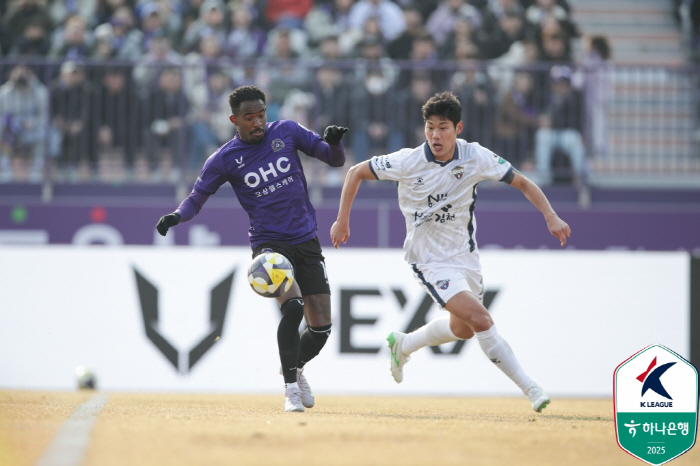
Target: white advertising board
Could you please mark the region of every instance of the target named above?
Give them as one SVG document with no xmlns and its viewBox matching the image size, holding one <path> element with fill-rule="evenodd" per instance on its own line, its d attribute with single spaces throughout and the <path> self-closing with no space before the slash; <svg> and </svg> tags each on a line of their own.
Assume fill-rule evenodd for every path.
<svg viewBox="0 0 700 466">
<path fill-rule="evenodd" d="M 96 373 L 100 390 L 186 391 L 242 393 L 279 393 L 282 387 L 276 341 L 279 310 L 274 300 L 258 297 L 248 286 L 246 275 L 251 256 L 248 248 L 128 247 L 0 247 L 0 388 L 33 389 L 74 389 L 76 365 L 86 365 Z M 481 256 L 490 311 L 501 334 L 507 339 L 528 374 L 554 396 L 611 396 L 613 369 L 631 354 L 650 344 L 663 344 L 687 358 L 689 351 L 689 256 L 685 253 L 483 250 Z M 389 355 L 384 339 L 391 330 L 405 330 L 409 323 L 442 315 L 416 283 L 400 249 L 328 249 L 324 251 L 332 292 L 333 332 L 323 352 L 307 366 L 306 374 L 316 393 L 514 395 L 520 392 L 484 355 L 476 342 L 442 345 L 440 355 L 425 347 L 412 355 L 402 384 L 395 384 L 389 372 Z"/>
</svg>

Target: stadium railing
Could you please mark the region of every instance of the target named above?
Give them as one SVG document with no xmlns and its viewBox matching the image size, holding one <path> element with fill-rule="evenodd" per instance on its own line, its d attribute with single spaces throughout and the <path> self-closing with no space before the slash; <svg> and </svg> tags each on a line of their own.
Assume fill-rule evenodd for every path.
<svg viewBox="0 0 700 466">
<path fill-rule="evenodd" d="M 236 133 L 228 121 L 227 94 L 241 84 L 255 84 L 267 91 L 268 121 L 289 117 L 320 133 L 328 123 L 350 127 L 344 142 L 351 162 L 423 143 L 421 105 L 433 93 L 451 89 L 461 98 L 465 131 L 459 136 L 494 150 L 527 174 L 537 178 L 538 133 L 544 127 L 576 130 L 582 138 L 587 164 L 586 181 L 595 186 L 700 186 L 700 125 L 698 121 L 700 75 L 698 67 L 604 65 L 595 69 L 575 64 L 538 63 L 516 66 L 495 62 L 434 62 L 346 60 L 328 61 L 317 59 L 285 61 L 262 59 L 251 62 L 216 61 L 190 63 L 62 62 L 36 58 L 18 61 L 5 58 L 0 61 L 0 122 L 0 181 L 21 184 L 124 183 L 190 185 L 208 154 Z M 566 142 L 547 146 L 552 153 L 553 183 L 573 183 Z M 307 166 L 309 185 L 328 187 L 341 185 L 343 173 L 310 162 Z M 13 72 L 19 65 L 31 70 L 33 91 L 38 95 L 32 104 L 18 91 Z M 560 94 L 553 81 L 569 81 L 571 93 Z M 552 70 L 554 65 L 569 67 L 564 74 Z"/>
</svg>

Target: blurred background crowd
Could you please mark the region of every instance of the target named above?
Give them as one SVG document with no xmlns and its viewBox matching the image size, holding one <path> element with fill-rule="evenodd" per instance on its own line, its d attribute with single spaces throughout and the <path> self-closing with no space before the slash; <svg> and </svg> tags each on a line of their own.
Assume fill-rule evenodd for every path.
<svg viewBox="0 0 700 466">
<path fill-rule="evenodd" d="M 611 138 L 610 102 L 620 81 L 636 86 L 661 81 L 671 86 L 696 86 L 697 69 L 681 69 L 672 77 L 656 78 L 658 69 L 617 69 L 611 63 L 614 50 L 605 34 L 589 34 L 575 21 L 578 2 L 560 0 L 0 0 L 0 77 L 0 182 L 100 182 L 189 183 L 212 151 L 235 135 L 226 98 L 235 87 L 253 83 L 267 94 L 268 121 L 291 118 L 321 134 L 325 125 L 334 124 L 351 128 L 344 141 L 351 163 L 424 142 L 421 104 L 436 91 L 451 90 L 461 98 L 465 128 L 462 137 L 490 148 L 542 182 L 585 183 L 592 173 L 603 168 L 639 169 L 639 165 L 626 165 Z M 687 67 L 700 55 L 699 1 L 675 0 L 670 9 L 687 50 Z M 344 172 L 309 164 L 309 181 L 331 186 L 342 183 Z M 678 170 L 695 170 L 698 146 L 691 141 Z M 634 107 L 638 117 L 647 107 Z M 635 131 L 645 135 L 644 125 Z M 641 168 L 653 172 L 653 164 Z"/>
</svg>

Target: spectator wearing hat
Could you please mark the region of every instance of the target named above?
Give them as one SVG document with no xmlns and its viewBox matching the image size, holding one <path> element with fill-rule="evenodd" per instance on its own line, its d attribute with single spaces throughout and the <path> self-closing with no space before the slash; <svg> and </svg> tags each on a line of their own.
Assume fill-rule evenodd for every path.
<svg viewBox="0 0 700 466">
<path fill-rule="evenodd" d="M 28 23 L 40 23 L 46 31 L 51 32 L 54 25 L 54 21 L 47 10 L 45 2 L 34 0 L 24 0 L 26 1 L 4 2 L 8 5 L 6 10 L 2 9 L 2 18 L 0 22 L 0 47 L 5 54 L 21 37 Z"/>
<path fill-rule="evenodd" d="M 577 182 L 582 181 L 585 175 L 586 168 L 585 159 L 585 150 L 582 138 L 582 128 L 583 114 L 582 99 L 580 93 L 571 86 L 572 68 L 562 65 L 555 65 L 550 72 L 551 89 L 546 110 L 540 119 L 540 128 L 536 131 L 535 140 L 535 162 L 537 171 L 543 182 L 549 182 L 553 180 L 552 164 L 554 155 L 561 156 L 564 165 L 570 165 L 572 175 Z"/>
<path fill-rule="evenodd" d="M 13 67 L 9 74 L 9 79 L 0 88 L 0 182 L 7 182 L 13 180 L 13 160 L 22 157 L 26 154 L 32 158 L 32 168 L 30 172 L 30 180 L 35 182 L 40 181 L 45 157 L 45 145 L 48 123 L 48 108 L 49 103 L 48 90 L 34 75 L 31 69 L 24 65 L 20 64 Z"/>
<path fill-rule="evenodd" d="M 20 37 L 16 38 L 8 52 L 8 56 L 46 56 L 51 48 L 50 29 L 47 28 L 41 20 L 30 20 L 23 27 Z"/>
</svg>

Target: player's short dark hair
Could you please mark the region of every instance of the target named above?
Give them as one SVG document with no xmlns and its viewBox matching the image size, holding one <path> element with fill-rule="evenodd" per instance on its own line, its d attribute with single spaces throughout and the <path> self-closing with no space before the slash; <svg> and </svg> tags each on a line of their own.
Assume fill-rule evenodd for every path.
<svg viewBox="0 0 700 466">
<path fill-rule="evenodd" d="M 447 92 L 438 93 L 431 97 L 422 107 L 422 113 L 424 121 L 426 121 L 432 116 L 436 116 L 443 117 L 453 122 L 455 127 L 461 120 L 462 107 L 457 97 L 452 92 L 446 91 Z"/>
<path fill-rule="evenodd" d="M 247 85 L 236 88 L 230 95 L 228 99 L 231 111 L 234 115 L 237 112 L 242 102 L 262 100 L 265 104 L 265 95 L 263 91 L 255 86 Z"/>
</svg>

